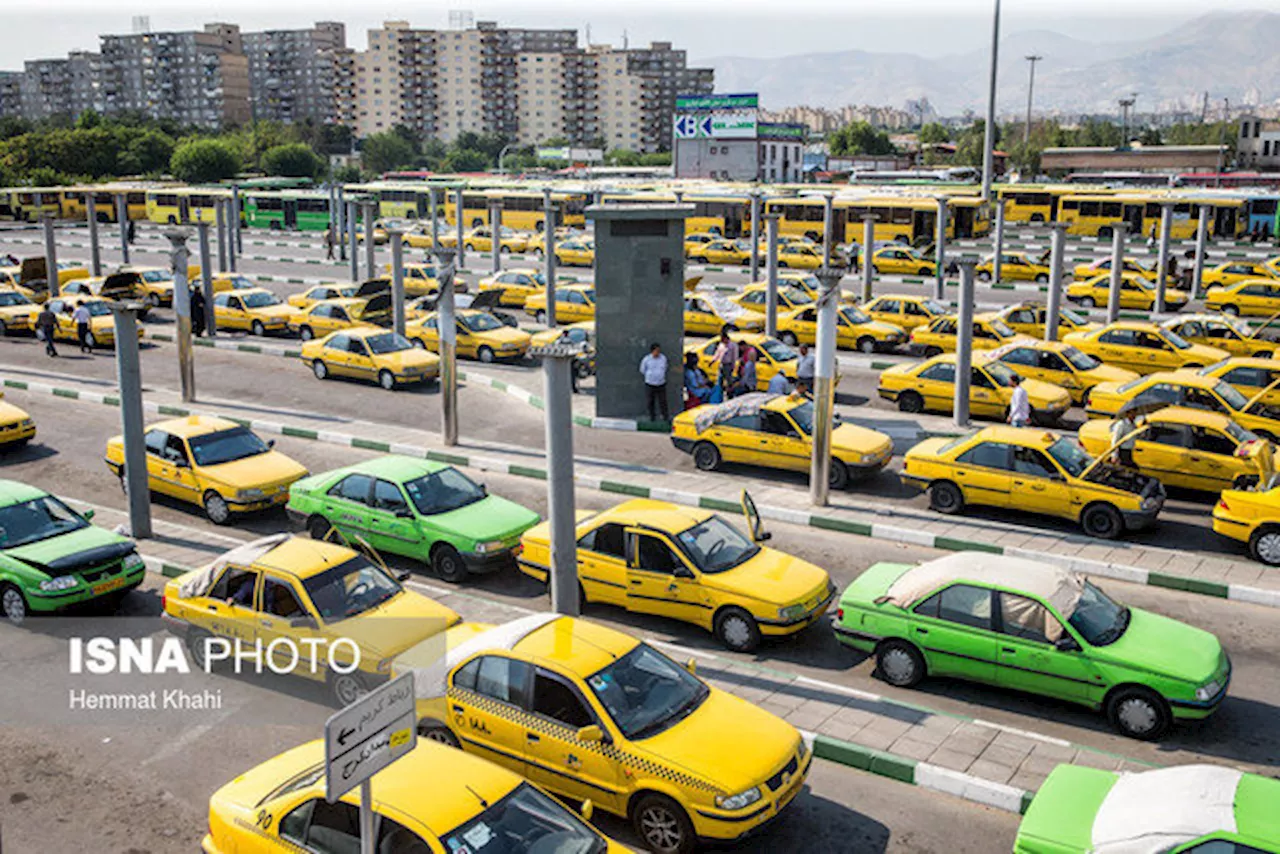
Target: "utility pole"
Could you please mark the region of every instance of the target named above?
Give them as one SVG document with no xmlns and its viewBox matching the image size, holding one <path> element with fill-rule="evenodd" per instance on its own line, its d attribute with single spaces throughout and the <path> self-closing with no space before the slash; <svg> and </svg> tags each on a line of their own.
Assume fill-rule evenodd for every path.
<svg viewBox="0 0 1280 854">
<path fill-rule="evenodd" d="M 990 201 L 994 164 L 993 151 L 995 140 L 995 125 L 998 47 L 1000 27 L 1000 0 L 995 0 L 994 5 L 989 78 L 988 98 L 984 131 L 984 141 L 982 187 L 981 197 L 983 201 Z"/>
<path fill-rule="evenodd" d="M 1033 92 L 1034 91 L 1035 69 L 1036 63 L 1044 58 L 1043 56 L 1031 54 L 1024 57 L 1029 63 L 1029 80 L 1026 115 L 1026 121 L 1024 131 L 1024 147 L 1029 145 L 1032 122 Z"/>
<path fill-rule="evenodd" d="M 1136 98 L 1136 92 L 1131 97 L 1119 99 L 1119 104 L 1122 111 L 1122 128 L 1121 133 L 1120 148 L 1125 149 L 1129 148 L 1129 135 L 1128 131 L 1129 123 L 1129 114 L 1130 108 L 1134 105 Z"/>
<path fill-rule="evenodd" d="M 1225 136 L 1226 124 L 1229 117 L 1229 99 L 1224 97 L 1223 102 L 1224 106 L 1223 118 L 1220 124 L 1219 139 L 1218 164 L 1217 172 L 1215 176 L 1215 187 L 1221 186 L 1221 175 L 1225 167 Z"/>
</svg>

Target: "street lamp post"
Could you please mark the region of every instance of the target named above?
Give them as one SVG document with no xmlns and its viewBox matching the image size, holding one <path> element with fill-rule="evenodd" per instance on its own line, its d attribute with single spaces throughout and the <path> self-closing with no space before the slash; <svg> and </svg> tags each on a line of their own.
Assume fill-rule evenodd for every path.
<svg viewBox="0 0 1280 854">
<path fill-rule="evenodd" d="M 828 503 L 831 472 L 831 435 L 833 430 L 837 310 L 840 302 L 841 283 L 845 270 L 839 267 L 825 266 L 814 272 L 822 286 L 818 301 L 817 349 L 815 363 L 814 414 L 812 452 L 810 474 L 810 500 L 814 506 L 824 506 Z"/>
<path fill-rule="evenodd" d="M 995 141 L 995 126 L 998 49 L 1000 26 L 1000 0 L 995 0 L 994 4 L 989 77 L 989 85 L 984 132 L 982 187 L 981 199 L 986 202 L 990 199 L 994 165 L 993 152 Z"/>
<path fill-rule="evenodd" d="M 439 270 L 440 294 L 437 307 L 439 337 L 440 381 L 443 443 L 447 446 L 455 446 L 458 441 L 456 335 L 454 285 L 456 251 L 450 247 L 435 247 L 435 253 Z"/>
</svg>

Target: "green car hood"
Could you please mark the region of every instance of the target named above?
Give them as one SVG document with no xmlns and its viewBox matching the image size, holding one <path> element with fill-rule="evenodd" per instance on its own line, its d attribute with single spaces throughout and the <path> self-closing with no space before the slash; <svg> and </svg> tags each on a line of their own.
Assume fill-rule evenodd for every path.
<svg viewBox="0 0 1280 854">
<path fill-rule="evenodd" d="M 539 522 L 540 516 L 535 512 L 500 496 L 490 495 L 484 499 L 454 510 L 428 517 L 432 524 L 465 538 L 480 542 L 517 536 Z"/>
<path fill-rule="evenodd" d="M 1088 852 L 1092 845 L 1092 828 L 1096 814 L 1117 780 L 1117 775 L 1113 772 L 1073 765 L 1059 765 L 1049 775 L 1036 793 L 1019 827 L 1014 847 L 1015 854 L 1058 854 L 1064 852 Z"/>
<path fill-rule="evenodd" d="M 1275 809 L 1280 800 L 1280 780 L 1247 773 L 1241 779 L 1236 795 L 1235 810 L 1238 830 L 1242 833 L 1261 841 L 1280 846 L 1280 810 Z"/>
<path fill-rule="evenodd" d="M 3 550 L 5 556 L 16 559 L 41 571 L 59 575 L 100 565 L 134 551 L 135 547 L 131 540 L 94 525 L 89 525 L 81 529 L 20 546 Z"/>
<path fill-rule="evenodd" d="M 1217 637 L 1210 633 L 1169 618 L 1134 608 L 1131 613 L 1129 626 L 1120 639 L 1109 645 L 1095 648 L 1092 653 L 1095 658 L 1111 661 L 1122 666 L 1133 666 L 1200 685 L 1214 676 L 1220 665 L 1222 650 Z"/>
<path fill-rule="evenodd" d="M 914 567 L 910 564 L 881 562 L 872 565 L 850 584 L 840 596 L 840 605 L 846 605 L 868 607 L 875 607 L 875 599 L 885 594 L 891 585 L 908 570 Z"/>
</svg>

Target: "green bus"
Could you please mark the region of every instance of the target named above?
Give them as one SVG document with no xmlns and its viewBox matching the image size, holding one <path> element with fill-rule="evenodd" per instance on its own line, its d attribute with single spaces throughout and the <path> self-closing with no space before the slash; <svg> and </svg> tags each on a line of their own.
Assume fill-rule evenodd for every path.
<svg viewBox="0 0 1280 854">
<path fill-rule="evenodd" d="M 243 203 L 245 223 L 249 228 L 264 228 L 272 230 L 308 231 L 324 231 L 330 227 L 330 199 L 327 193 L 320 191 L 287 191 L 251 191 L 244 194 Z"/>
</svg>

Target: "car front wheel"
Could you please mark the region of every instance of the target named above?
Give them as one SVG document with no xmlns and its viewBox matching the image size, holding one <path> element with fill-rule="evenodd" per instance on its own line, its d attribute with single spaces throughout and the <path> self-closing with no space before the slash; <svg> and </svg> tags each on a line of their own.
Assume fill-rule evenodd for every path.
<svg viewBox="0 0 1280 854">
<path fill-rule="evenodd" d="M 708 471 L 714 471 L 720 466 L 722 457 L 717 447 L 710 442 L 704 441 L 697 444 L 692 452 L 695 465 L 701 470 Z"/>
<path fill-rule="evenodd" d="M 389 370 L 383 369 L 378 373 L 378 383 L 384 390 L 393 391 L 396 385 L 394 376 Z"/>
<path fill-rule="evenodd" d="M 260 321 L 254 320 L 251 326 L 251 332 L 254 336 L 261 337 L 265 336 L 265 325 Z"/>
<path fill-rule="evenodd" d="M 28 610 L 25 598 L 20 590 L 14 585 L 6 583 L 0 591 L 0 605 L 3 609 L 6 618 L 12 625 L 21 625 L 25 620 L 28 614 Z"/>
<path fill-rule="evenodd" d="M 203 498 L 203 506 L 207 517 L 216 525 L 224 525 L 228 523 L 231 515 L 229 505 L 223 497 L 214 491 L 208 491 Z"/>
<path fill-rule="evenodd" d="M 683 810 L 671 798 L 658 794 L 647 794 L 637 803 L 632 815 L 634 830 L 643 839 L 647 848 L 655 854 L 686 854 L 695 849 L 696 841 L 692 824 Z"/>
<path fill-rule="evenodd" d="M 918 393 L 914 391 L 906 391 L 901 393 L 897 401 L 899 410 L 906 413 L 919 413 L 923 411 L 924 407 L 924 402 L 922 396 Z"/>
<path fill-rule="evenodd" d="M 464 562 L 461 556 L 453 546 L 446 544 L 439 544 L 433 552 L 431 558 L 432 567 L 438 577 L 445 581 L 456 584 L 461 583 L 466 579 L 468 573 Z"/>
<path fill-rule="evenodd" d="M 1086 296 L 1080 300 L 1080 306 L 1087 308 L 1092 308 L 1096 306 L 1096 301 L 1091 297 Z"/>
<path fill-rule="evenodd" d="M 869 336 L 865 336 L 857 342 L 857 347 L 859 351 L 865 354 L 874 354 L 876 351 L 876 343 L 875 339 Z"/>
<path fill-rule="evenodd" d="M 1081 525 L 1085 533 L 1090 536 L 1102 539 L 1115 539 L 1123 532 L 1124 528 L 1123 520 L 1118 510 L 1109 504 L 1094 504 L 1086 508 L 1081 517 Z"/>
<path fill-rule="evenodd" d="M 1108 715 L 1113 725 L 1121 734 L 1131 738 L 1149 741 L 1158 740 L 1170 726 L 1172 718 L 1167 702 L 1149 689 L 1132 687 L 1115 692 L 1108 704 Z"/>
<path fill-rule="evenodd" d="M 326 379 L 329 373 L 328 369 L 324 362 L 320 360 L 316 360 L 312 366 L 313 373 L 316 378 L 320 380 Z"/>
<path fill-rule="evenodd" d="M 830 463 L 829 482 L 829 488 L 836 490 L 844 490 L 849 486 L 850 480 L 850 475 L 848 467 L 841 461 L 833 458 Z"/>
<path fill-rule="evenodd" d="M 460 750 L 460 743 L 458 739 L 448 727 L 437 723 L 425 723 L 419 724 L 419 737 L 455 748 Z"/>
<path fill-rule="evenodd" d="M 932 484 L 929 491 L 930 505 L 933 509 L 941 513 L 949 515 L 957 514 L 964 509 L 964 500 L 963 493 L 957 485 L 948 481 L 939 481 Z"/>
<path fill-rule="evenodd" d="M 359 672 L 341 673 L 331 671 L 327 680 L 331 694 L 338 706 L 344 708 L 355 702 L 368 693 L 368 688 Z"/>
</svg>

